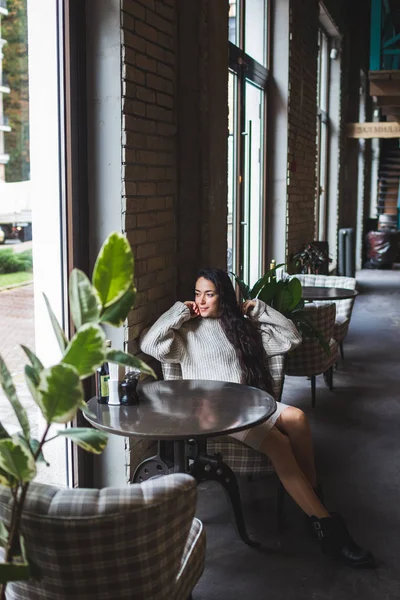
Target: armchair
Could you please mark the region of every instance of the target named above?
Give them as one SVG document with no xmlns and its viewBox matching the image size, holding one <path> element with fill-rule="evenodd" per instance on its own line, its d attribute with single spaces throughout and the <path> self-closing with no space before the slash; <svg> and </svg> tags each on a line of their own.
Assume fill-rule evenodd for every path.
<svg viewBox="0 0 400 600">
<path fill-rule="evenodd" d="M 41 578 L 7 585 L 7 600 L 48 600 L 52 599 L 103 600 L 113 599 L 150 600 L 187 600 L 203 571 L 205 554 L 205 535 L 202 524 L 194 515 L 196 504 L 196 481 L 187 474 L 174 474 L 123 488 L 87 489 L 63 489 L 32 482 L 28 492 L 22 520 L 22 530 L 28 554 L 41 574 Z M 0 518 L 7 522 L 10 516 L 11 499 L 10 490 L 0 485 Z"/>
<path fill-rule="evenodd" d="M 322 347 L 316 338 L 307 338 L 303 340 L 300 346 L 286 356 L 285 367 L 285 374 L 291 376 L 301 376 L 310 377 L 311 381 L 312 399 L 312 407 L 315 408 L 316 386 L 316 375 L 321 374 L 326 374 L 326 378 L 330 390 L 333 386 L 333 366 L 337 359 L 337 351 L 338 345 L 333 336 L 335 323 L 336 307 L 335 303 L 321 302 L 306 304 L 305 307 L 309 320 L 323 335 L 329 344 L 330 354 L 328 355 Z"/>
<path fill-rule="evenodd" d="M 335 300 L 336 308 L 336 316 L 333 337 L 338 342 L 342 359 L 344 358 L 343 343 L 349 328 L 355 298 L 349 299 Z M 356 279 L 351 277 L 339 276 L 334 276 L 307 274 L 300 274 L 296 276 L 304 286 L 333 287 L 356 290 Z"/>
</svg>

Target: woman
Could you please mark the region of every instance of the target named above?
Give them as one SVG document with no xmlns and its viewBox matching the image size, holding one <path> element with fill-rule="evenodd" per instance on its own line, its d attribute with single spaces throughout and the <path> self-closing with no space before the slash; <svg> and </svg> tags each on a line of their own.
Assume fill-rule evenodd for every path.
<svg viewBox="0 0 400 600">
<path fill-rule="evenodd" d="M 180 363 L 183 379 L 207 379 L 248 384 L 272 393 L 272 381 L 266 366 L 266 358 L 290 351 L 301 343 L 301 337 L 292 322 L 260 300 L 249 300 L 239 307 L 230 278 L 223 270 L 207 268 L 200 271 L 195 286 L 195 301 L 175 302 L 173 307 L 161 316 L 144 337 L 141 344 L 142 351 L 164 363 Z M 373 555 L 362 549 L 352 540 L 340 516 L 327 511 L 316 492 L 317 484 L 310 428 L 306 417 L 302 410 L 278 402 L 276 412 L 264 423 L 232 435 L 247 445 L 267 455 L 271 460 L 282 483 L 287 491 L 310 519 L 311 525 L 324 553 L 341 560 L 351 567 L 369 567 L 374 565 Z"/>
</svg>

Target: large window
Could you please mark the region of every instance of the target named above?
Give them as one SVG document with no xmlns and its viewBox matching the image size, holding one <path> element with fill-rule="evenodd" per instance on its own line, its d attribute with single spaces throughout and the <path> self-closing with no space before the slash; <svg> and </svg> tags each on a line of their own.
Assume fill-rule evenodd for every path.
<svg viewBox="0 0 400 600">
<path fill-rule="evenodd" d="M 0 247 L 0 258 L 3 253 L 26 257 L 26 271 L 0 275 L 0 308 L 2 325 L 0 351 L 10 370 L 22 403 L 27 410 L 33 435 L 39 439 L 46 424 L 28 389 L 24 375 L 24 366 L 28 361 L 19 345 L 23 344 L 34 350 L 46 367 L 55 363 L 59 355 L 59 350 L 43 298 L 43 292 L 47 296 L 58 319 L 68 331 L 68 319 L 66 297 L 67 249 L 67 218 L 66 125 L 68 121 L 65 102 L 66 84 L 64 55 L 65 9 L 64 0 L 2 0 L 0 4 L 0 37 L 3 41 L 0 57 L 0 224 L 6 235 L 5 243 Z M 50 441 L 46 446 L 44 454 L 51 465 L 38 464 L 38 481 L 67 485 L 71 459 L 70 446 L 61 438 Z M 2 423 L 10 433 L 15 433 L 20 426 L 0 389 L 0 410 Z"/>
<path fill-rule="evenodd" d="M 328 166 L 329 158 L 328 154 L 329 144 L 329 82 L 330 78 L 329 67 L 330 42 L 328 37 L 321 28 L 318 35 L 318 76 L 317 99 L 317 164 L 316 211 L 315 220 L 316 226 L 315 239 L 320 240 L 326 240 L 327 230 L 328 192 Z"/>
<path fill-rule="evenodd" d="M 264 0 L 230 0 L 229 13 L 229 36 L 230 64 L 228 97 L 229 105 L 228 172 L 228 269 L 232 270 L 252 285 L 264 270 L 265 240 L 265 150 L 266 146 L 265 127 L 266 91 L 268 76 L 268 3 Z"/>
</svg>

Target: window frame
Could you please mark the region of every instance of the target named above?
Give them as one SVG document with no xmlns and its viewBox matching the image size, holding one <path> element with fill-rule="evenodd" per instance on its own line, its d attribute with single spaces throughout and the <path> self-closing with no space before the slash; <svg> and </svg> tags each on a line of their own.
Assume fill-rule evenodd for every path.
<svg viewBox="0 0 400 600">
<path fill-rule="evenodd" d="M 63 0 L 60 16 L 62 31 L 60 68 L 63 75 L 60 93 L 62 103 L 64 103 L 63 120 L 64 134 L 63 141 L 64 191 L 64 221 L 65 251 L 64 264 L 68 274 L 74 267 L 89 273 L 89 213 L 88 190 L 87 134 L 86 59 L 86 14 L 81 0 Z M 93 456 L 74 444 L 68 450 L 70 482 L 71 487 L 93 487 Z M 66 327 L 67 331 L 72 332 L 74 328 L 66 297 L 65 301 Z M 85 398 L 89 399 L 93 394 L 92 378 L 83 382 Z M 87 426 L 87 422 L 79 410 L 71 426 Z"/>
<path fill-rule="evenodd" d="M 330 159 L 329 155 L 330 143 L 330 124 L 329 109 L 330 87 L 330 51 L 332 48 L 332 38 L 320 23 L 318 31 L 317 86 L 317 110 L 316 133 L 316 178 L 315 201 L 315 239 L 325 241 L 327 236 L 328 224 L 327 216 L 328 214 L 329 194 L 329 167 Z M 326 74 L 322 73 L 323 55 L 321 39 L 325 38 L 326 44 L 325 50 L 326 54 Z M 321 188 L 323 192 L 325 200 L 321 203 Z M 322 95 L 324 95 L 324 102 L 322 102 Z M 326 107 L 325 111 L 321 105 Z M 323 134 L 324 129 L 325 137 Z"/>
<path fill-rule="evenodd" d="M 265 30 L 266 46 L 264 50 L 266 59 L 266 66 L 264 66 L 245 52 L 245 29 L 246 25 L 244 20 L 246 0 L 237 0 L 236 6 L 239 17 L 239 29 L 237 37 L 239 38 L 239 47 L 230 41 L 228 42 L 229 52 L 229 70 L 237 76 L 236 103 L 236 138 L 234 142 L 234 150 L 235 154 L 233 162 L 235 171 L 231 180 L 235 181 L 235 190 L 233 194 L 232 233 L 234 237 L 232 250 L 237 249 L 232 258 L 232 269 L 243 279 L 244 271 L 244 229 L 245 193 L 246 183 L 245 179 L 246 159 L 243 140 L 246 123 L 246 81 L 260 88 L 263 94 L 262 135 L 262 153 L 260 160 L 262 170 L 261 183 L 261 221 L 260 228 L 261 242 L 260 259 L 262 272 L 265 272 L 267 243 L 265 239 L 267 207 L 266 205 L 267 163 L 267 103 L 269 74 L 270 44 L 270 2 L 265 0 L 266 29 Z"/>
</svg>

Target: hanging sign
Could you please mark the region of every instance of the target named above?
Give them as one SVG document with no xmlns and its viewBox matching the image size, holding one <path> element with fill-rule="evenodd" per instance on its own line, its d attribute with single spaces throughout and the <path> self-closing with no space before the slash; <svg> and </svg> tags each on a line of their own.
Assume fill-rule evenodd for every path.
<svg viewBox="0 0 400 600">
<path fill-rule="evenodd" d="M 394 122 L 367 122 L 363 123 L 347 123 L 347 137 L 352 138 L 362 138 L 366 139 L 371 138 L 400 138 L 400 123 Z"/>
</svg>

